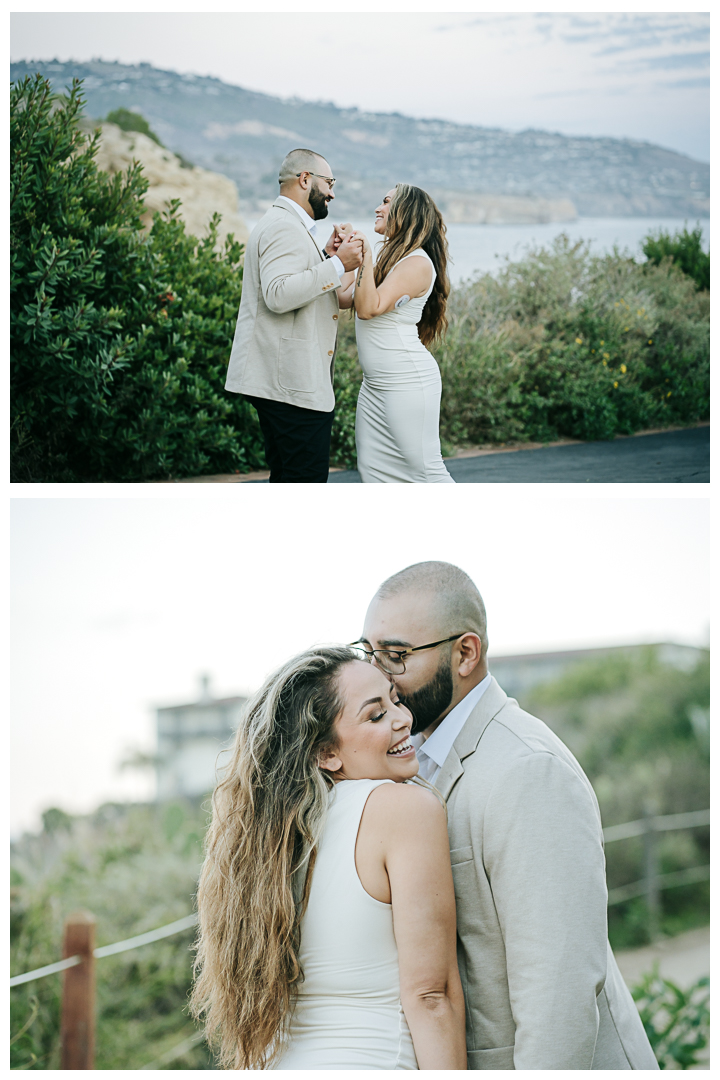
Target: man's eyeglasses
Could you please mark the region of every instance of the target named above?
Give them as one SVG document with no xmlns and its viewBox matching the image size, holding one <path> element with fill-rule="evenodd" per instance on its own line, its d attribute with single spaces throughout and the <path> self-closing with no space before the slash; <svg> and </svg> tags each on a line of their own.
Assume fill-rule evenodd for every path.
<svg viewBox="0 0 720 1080">
<path fill-rule="evenodd" d="M 332 189 L 336 181 L 336 179 L 332 177 L 327 177 L 304 170 L 304 172 L 308 172 L 308 175 L 318 178 L 324 179 L 327 183 L 330 189 Z M 299 173 L 295 176 L 300 177 L 303 173 Z"/>
<path fill-rule="evenodd" d="M 354 651 L 359 659 L 370 663 L 374 656 L 378 666 L 388 674 L 397 675 L 405 673 L 406 669 L 405 659 L 409 654 L 419 651 L 434 648 L 440 645 L 457 639 L 463 636 L 463 632 L 429 644 L 398 650 L 381 649 L 375 650 L 370 648 L 369 643 L 362 641 L 353 642 L 347 647 Z"/>
</svg>

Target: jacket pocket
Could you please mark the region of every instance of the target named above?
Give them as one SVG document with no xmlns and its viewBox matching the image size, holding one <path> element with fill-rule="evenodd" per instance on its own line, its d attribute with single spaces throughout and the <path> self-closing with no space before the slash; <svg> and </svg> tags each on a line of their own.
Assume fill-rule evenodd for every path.
<svg viewBox="0 0 720 1080">
<path fill-rule="evenodd" d="M 514 1070 L 514 1045 L 505 1047 L 493 1048 L 481 1050 L 468 1051 L 468 1070 Z"/>
<path fill-rule="evenodd" d="M 281 340 L 278 357 L 278 380 L 283 389 L 299 392 L 310 393 L 316 390 L 318 386 L 319 346 L 317 340 L 312 340 L 284 337 Z"/>
<path fill-rule="evenodd" d="M 459 864 L 472 861 L 473 855 L 473 850 L 471 846 L 464 846 L 450 850 L 450 857 L 451 865 L 459 865 Z"/>
</svg>

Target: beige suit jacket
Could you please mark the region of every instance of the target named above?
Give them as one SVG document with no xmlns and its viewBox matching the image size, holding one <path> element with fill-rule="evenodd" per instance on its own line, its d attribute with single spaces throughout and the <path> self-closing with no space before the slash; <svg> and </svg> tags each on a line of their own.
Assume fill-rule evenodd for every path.
<svg viewBox="0 0 720 1080">
<path fill-rule="evenodd" d="M 241 302 L 226 381 L 227 390 L 325 412 L 334 409 L 333 377 L 339 306 L 336 291 L 341 282 L 333 263 L 322 256 L 321 249 L 292 208 L 278 201 L 267 212 L 251 233 L 246 248 Z"/>
<path fill-rule="evenodd" d="M 458 959 L 466 999 L 468 1069 L 658 1069 L 632 997 L 619 972 L 607 938 L 607 895 L 602 830 L 598 804 L 590 783 L 573 755 L 543 722 L 523 711 L 493 680 L 462 729 L 434 782 L 447 800 L 451 851 L 458 917 Z"/>
</svg>

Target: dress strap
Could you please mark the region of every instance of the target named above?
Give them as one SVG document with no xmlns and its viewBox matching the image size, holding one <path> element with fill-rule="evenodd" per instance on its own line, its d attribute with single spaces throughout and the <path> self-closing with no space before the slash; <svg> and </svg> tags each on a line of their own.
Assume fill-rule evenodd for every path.
<svg viewBox="0 0 720 1080">
<path fill-rule="evenodd" d="M 434 272 L 435 268 L 431 258 L 422 248 L 418 248 L 406 254 L 393 265 L 392 270 L 407 258 L 418 255 L 422 256 L 430 262 Z"/>
</svg>

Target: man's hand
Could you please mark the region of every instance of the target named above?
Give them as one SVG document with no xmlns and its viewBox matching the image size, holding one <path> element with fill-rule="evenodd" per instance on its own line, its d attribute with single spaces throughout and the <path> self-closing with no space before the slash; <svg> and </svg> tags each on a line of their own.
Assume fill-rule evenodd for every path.
<svg viewBox="0 0 720 1080">
<path fill-rule="evenodd" d="M 363 244 L 361 240 L 355 238 L 354 234 L 350 233 L 347 237 L 343 238 L 335 254 L 341 259 L 346 272 L 351 271 L 357 268 L 362 264 L 363 258 Z"/>
<path fill-rule="evenodd" d="M 343 239 L 347 237 L 353 231 L 351 223 L 342 223 L 334 225 L 333 232 L 326 245 L 325 250 L 330 257 L 336 254 Z"/>
</svg>

